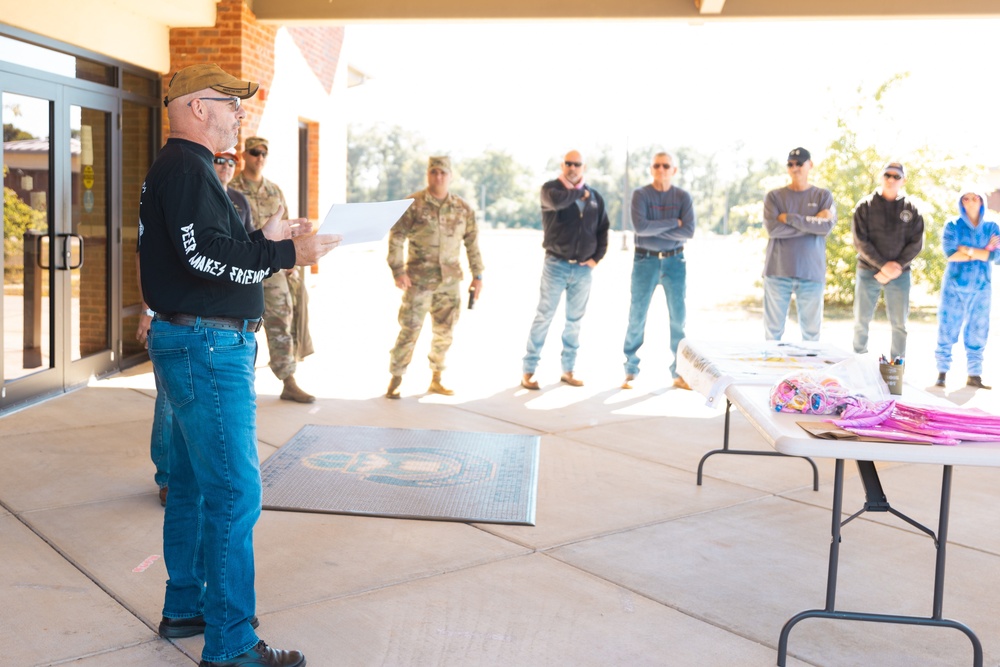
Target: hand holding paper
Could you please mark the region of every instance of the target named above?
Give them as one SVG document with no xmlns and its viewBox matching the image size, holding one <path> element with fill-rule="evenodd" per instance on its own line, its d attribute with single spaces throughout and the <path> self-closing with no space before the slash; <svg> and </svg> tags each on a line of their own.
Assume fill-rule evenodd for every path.
<svg viewBox="0 0 1000 667">
<path fill-rule="evenodd" d="M 337 204 L 333 205 L 327 214 L 319 230 L 320 234 L 337 234 L 342 236 L 341 244 L 346 245 L 381 240 L 409 207 L 413 199 L 383 202 Z"/>
</svg>

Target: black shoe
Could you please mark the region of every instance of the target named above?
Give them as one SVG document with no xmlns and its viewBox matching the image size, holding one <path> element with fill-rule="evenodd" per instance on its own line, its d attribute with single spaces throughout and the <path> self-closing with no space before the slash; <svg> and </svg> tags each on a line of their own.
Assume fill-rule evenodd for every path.
<svg viewBox="0 0 1000 667">
<path fill-rule="evenodd" d="M 967 381 L 967 386 L 988 390 L 993 388 L 982 383 L 981 376 L 975 375 L 976 376 L 970 375 Z"/>
<path fill-rule="evenodd" d="M 204 633 L 206 624 L 202 615 L 194 617 L 188 618 L 175 619 L 163 617 L 159 625 L 158 633 L 161 637 L 170 639 L 191 637 Z M 251 625 L 255 630 L 259 625 L 259 621 L 256 616 L 252 616 L 250 620 Z"/>
<path fill-rule="evenodd" d="M 274 649 L 267 646 L 262 639 L 257 645 L 245 653 L 226 661 L 211 661 L 201 660 L 198 667 L 305 667 L 306 663 L 305 657 L 301 652 L 293 650 L 289 651 Z"/>
<path fill-rule="evenodd" d="M 946 373 L 940 372 L 934 386 L 941 387 L 945 387 Z"/>
</svg>

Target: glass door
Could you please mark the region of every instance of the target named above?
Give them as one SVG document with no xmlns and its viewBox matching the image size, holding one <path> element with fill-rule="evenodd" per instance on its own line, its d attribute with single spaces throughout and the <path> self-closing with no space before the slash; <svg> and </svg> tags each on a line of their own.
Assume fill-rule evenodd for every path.
<svg viewBox="0 0 1000 667">
<path fill-rule="evenodd" d="M 114 177 L 111 156 L 117 147 L 113 124 L 115 99 L 49 82 L 9 75 L 0 78 L 0 109 L 4 130 L 3 150 L 0 157 L 3 167 L 4 203 L 3 302 L 0 322 L 2 345 L 0 410 L 62 391 L 115 369 L 113 303 L 111 228 Z"/>
</svg>

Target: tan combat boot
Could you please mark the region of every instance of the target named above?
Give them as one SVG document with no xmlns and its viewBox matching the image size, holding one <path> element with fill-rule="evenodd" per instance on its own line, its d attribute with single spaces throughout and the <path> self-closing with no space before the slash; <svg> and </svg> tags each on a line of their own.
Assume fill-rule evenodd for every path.
<svg viewBox="0 0 1000 667">
<path fill-rule="evenodd" d="M 399 399 L 400 397 L 399 388 L 402 381 L 402 376 L 392 375 L 385 397 L 391 399 Z"/>
<path fill-rule="evenodd" d="M 449 396 L 453 395 L 455 391 L 445 388 L 441 383 L 441 372 L 434 372 L 433 375 L 432 380 L 428 388 L 428 392 Z"/>
<path fill-rule="evenodd" d="M 307 393 L 297 386 L 293 376 L 289 376 L 283 380 L 284 388 L 279 399 L 293 401 L 301 403 L 314 403 L 315 397 Z"/>
</svg>

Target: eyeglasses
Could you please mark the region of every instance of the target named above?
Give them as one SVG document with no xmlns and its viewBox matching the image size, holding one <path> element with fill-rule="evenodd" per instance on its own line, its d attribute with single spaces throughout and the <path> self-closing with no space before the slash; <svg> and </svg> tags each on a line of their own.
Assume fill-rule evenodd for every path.
<svg viewBox="0 0 1000 667">
<path fill-rule="evenodd" d="M 892 173 L 884 173 L 882 177 L 886 179 L 901 180 L 902 176 Z"/>
<path fill-rule="evenodd" d="M 962 201 L 979 201 L 980 199 L 978 195 L 972 194 L 967 194 L 962 196 Z"/>
<path fill-rule="evenodd" d="M 577 168 L 581 167 L 583 163 L 578 161 L 564 161 L 564 165 L 567 167 L 573 167 Z"/>
<path fill-rule="evenodd" d="M 787 162 L 787 167 L 789 168 L 796 167 L 800 167 L 804 166 L 804 162 L 791 160 Z"/>
<path fill-rule="evenodd" d="M 251 156 L 258 157 L 262 157 L 266 158 L 268 156 L 268 152 L 265 150 L 256 148 L 252 148 L 247 151 Z"/>
<path fill-rule="evenodd" d="M 669 164 L 659 163 L 655 163 L 652 165 L 653 169 L 662 169 L 666 170 L 671 169 L 671 165 Z"/>
<path fill-rule="evenodd" d="M 235 167 L 236 161 L 233 159 L 218 157 L 213 159 L 214 164 L 218 165 L 222 165 L 230 167 Z"/>
<path fill-rule="evenodd" d="M 202 100 L 226 102 L 231 105 L 231 110 L 235 111 L 239 109 L 241 105 L 241 98 L 237 97 L 202 97 L 194 99 Z M 191 106 L 194 100 L 188 102 L 187 106 Z"/>
</svg>

